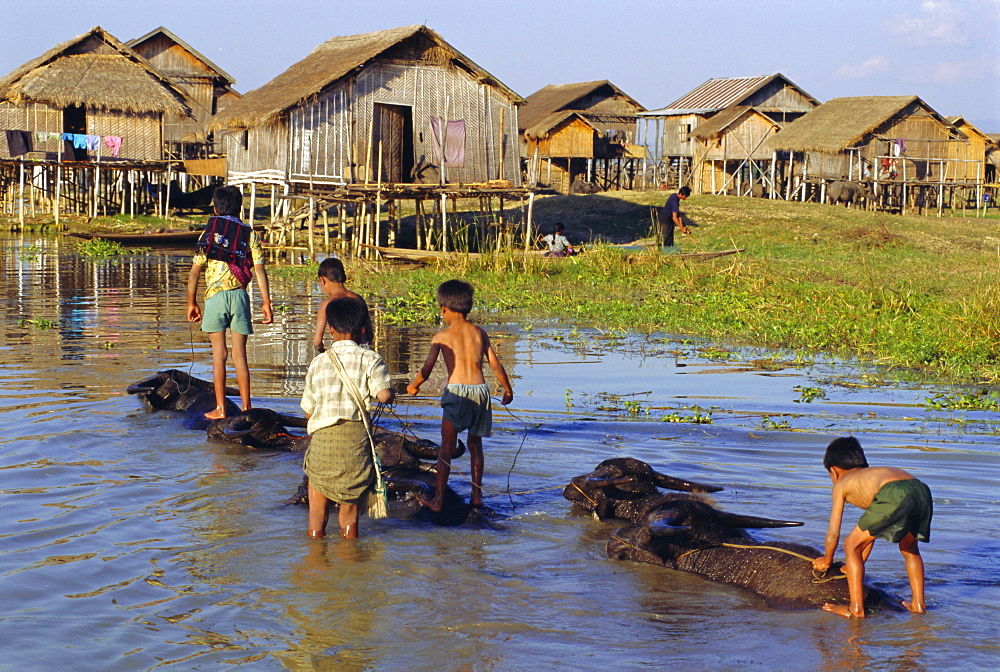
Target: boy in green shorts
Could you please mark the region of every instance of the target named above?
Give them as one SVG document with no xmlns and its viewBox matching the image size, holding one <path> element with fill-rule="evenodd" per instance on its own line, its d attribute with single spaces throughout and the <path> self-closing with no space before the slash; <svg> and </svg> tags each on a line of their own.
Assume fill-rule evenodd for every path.
<svg viewBox="0 0 1000 672">
<path fill-rule="evenodd" d="M 850 606 L 825 603 L 823 609 L 845 617 L 864 618 L 864 566 L 878 537 L 897 544 L 904 559 L 912 593 L 911 601 L 902 603 L 910 612 L 921 613 L 925 612 L 924 589 L 924 565 L 919 552 L 918 541 L 928 542 L 932 515 L 932 500 L 929 488 L 906 471 L 890 467 L 869 467 L 860 443 L 853 436 L 833 440 L 826 449 L 824 464 L 833 482 L 831 518 L 825 541 L 825 554 L 813 561 L 814 569 L 823 573 L 829 568 L 838 545 L 844 505 L 845 501 L 866 510 L 844 542 L 845 561 L 844 568 L 849 588 Z"/>
<path fill-rule="evenodd" d="M 187 316 L 190 322 L 202 321 L 201 330 L 209 334 L 213 355 L 213 380 L 217 407 L 204 415 L 209 420 L 225 417 L 226 364 L 228 357 L 226 329 L 231 331 L 233 357 L 242 410 L 251 408 L 249 370 L 246 351 L 247 337 L 253 333 L 250 303 L 246 288 L 252 277 L 256 277 L 262 300 L 263 324 L 270 324 L 273 318 L 268 283 L 260 240 L 251 227 L 239 219 L 243 195 L 236 187 L 226 186 L 216 189 L 213 196 L 215 216 L 210 218 L 198 243 L 189 276 L 187 290 L 188 305 Z M 203 269 L 206 276 L 205 310 L 203 315 L 197 301 L 198 285 Z"/>
</svg>

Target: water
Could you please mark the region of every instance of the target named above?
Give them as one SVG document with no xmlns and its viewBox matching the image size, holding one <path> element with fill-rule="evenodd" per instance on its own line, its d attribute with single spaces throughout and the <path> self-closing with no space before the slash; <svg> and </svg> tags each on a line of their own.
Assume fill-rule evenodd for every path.
<svg viewBox="0 0 1000 672">
<path fill-rule="evenodd" d="M 964 391 L 896 382 L 888 374 L 834 361 L 797 365 L 772 353 L 729 351 L 702 343 L 606 334 L 551 325 L 493 327 L 491 333 L 515 384 L 512 412 L 496 411 L 496 434 L 485 442 L 487 503 L 509 516 L 502 531 L 436 528 L 406 519 L 363 520 L 360 542 L 307 540 L 305 509 L 282 506 L 301 478 L 300 459 L 210 443 L 168 414 L 145 414 L 123 388 L 154 371 L 174 367 L 210 378 L 208 342 L 184 321 L 186 264 L 181 252 L 155 252 L 114 264 L 82 260 L 59 240 L 6 238 L 0 258 L 0 282 L 8 303 L 0 338 L 0 507 L 0 669 L 215 669 L 228 664 L 263 669 L 401 668 L 463 670 L 621 668 L 766 669 L 995 669 L 1000 662 L 997 644 L 1000 540 L 996 501 L 1000 413 L 929 411 L 923 403 L 929 395 Z M 759 537 L 823 545 L 831 485 L 821 465 L 822 450 L 834 435 L 859 435 L 872 463 L 900 466 L 930 483 L 936 504 L 931 543 L 922 546 L 927 571 L 927 615 L 881 614 L 857 623 L 816 611 L 773 611 L 750 593 L 679 572 L 605 558 L 604 546 L 615 525 L 575 512 L 560 494 L 562 484 L 608 457 L 634 455 L 673 475 L 726 486 L 715 499 L 726 510 L 805 521 L 805 527 L 764 532 Z M 295 413 L 308 358 L 313 314 L 320 297 L 313 285 L 273 281 L 278 320 L 251 337 L 250 354 L 256 404 Z M 384 330 L 380 349 L 401 382 L 421 366 L 431 329 Z M 867 570 L 875 585 L 907 597 L 906 573 L 896 548 L 878 541 Z M 435 437 L 439 413 L 431 398 L 397 405 L 396 413 L 424 437 Z M 712 410 L 712 424 L 663 422 L 663 416 L 690 416 Z M 462 474 L 452 474 L 456 490 L 469 492 Z M 826 394 L 806 402 L 812 388 Z M 851 510 L 844 533 L 860 512 Z"/>
</svg>

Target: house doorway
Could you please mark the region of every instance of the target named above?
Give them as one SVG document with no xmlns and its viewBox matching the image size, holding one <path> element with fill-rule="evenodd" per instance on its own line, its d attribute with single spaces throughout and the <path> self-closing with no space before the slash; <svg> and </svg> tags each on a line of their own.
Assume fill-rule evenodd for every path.
<svg viewBox="0 0 1000 672">
<path fill-rule="evenodd" d="M 86 108 L 81 106 L 72 105 L 63 109 L 63 133 L 83 135 L 87 134 L 87 127 Z M 86 147 L 80 148 L 74 148 L 72 157 L 66 157 L 78 161 L 86 161 L 88 158 L 88 153 Z"/>
<path fill-rule="evenodd" d="M 372 157 L 371 172 L 373 181 L 379 179 L 378 171 L 379 163 L 379 149 L 381 145 L 381 181 L 391 183 L 405 183 L 412 182 L 411 173 L 414 165 L 413 148 L 413 121 L 412 108 L 408 106 L 375 103 L 373 112 Z"/>
</svg>

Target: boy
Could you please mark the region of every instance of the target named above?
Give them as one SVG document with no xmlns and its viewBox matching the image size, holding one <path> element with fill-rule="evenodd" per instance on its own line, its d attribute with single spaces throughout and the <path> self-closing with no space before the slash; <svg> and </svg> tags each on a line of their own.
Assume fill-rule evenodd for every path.
<svg viewBox="0 0 1000 672">
<path fill-rule="evenodd" d="M 318 308 L 313 344 L 319 353 L 324 353 L 323 339 L 327 329 L 326 308 L 330 301 L 337 298 L 355 298 L 365 304 L 365 323 L 360 340 L 357 342 L 362 345 L 369 344 L 373 341 L 373 330 L 367 305 L 362 297 L 343 286 L 347 279 L 343 263 L 340 259 L 335 257 L 326 259 L 320 263 L 318 270 L 318 279 L 322 290 L 327 298 L 322 301 Z"/>
<path fill-rule="evenodd" d="M 849 588 L 850 606 L 825 604 L 823 609 L 845 617 L 864 618 L 864 564 L 870 555 L 875 539 L 880 537 L 898 545 L 904 559 L 912 594 L 911 601 L 902 603 L 910 612 L 921 613 L 925 612 L 924 591 L 924 568 L 917 541 L 929 541 L 932 512 L 931 492 L 926 485 L 901 469 L 889 467 L 869 467 L 859 442 L 853 436 L 833 440 L 826 449 L 824 464 L 833 482 L 831 518 L 825 541 L 825 555 L 812 561 L 815 571 L 824 572 L 829 568 L 838 545 L 844 501 L 866 510 L 844 542 L 845 561 L 844 568 Z"/>
<path fill-rule="evenodd" d="M 307 373 L 301 404 L 308 420 L 307 428 L 312 437 L 303 462 L 304 469 L 309 478 L 308 489 L 309 510 L 308 535 L 317 538 L 325 536 L 328 500 L 339 502 L 339 523 L 343 538 L 353 539 L 358 537 L 359 504 L 375 480 L 375 465 L 362 413 L 346 388 L 334 360 L 338 359 L 368 405 L 373 398 L 383 403 L 391 403 L 395 398 L 386 364 L 377 353 L 357 344 L 365 324 L 367 309 L 361 301 L 346 297 L 329 300 L 326 309 L 328 328 L 333 341 L 329 351 L 314 358 Z"/>
<path fill-rule="evenodd" d="M 563 222 L 557 222 L 554 226 L 553 233 L 547 235 L 542 238 L 543 242 L 549 247 L 546 256 L 561 257 L 574 255 L 575 252 L 569 240 L 563 235 L 564 227 Z"/>
<path fill-rule="evenodd" d="M 217 407 L 204 415 L 209 420 L 225 417 L 226 364 L 228 357 L 226 342 L 226 329 L 231 330 L 234 366 L 243 410 L 250 409 L 250 379 L 246 353 L 247 337 L 253 333 L 250 302 L 246 287 L 252 277 L 256 277 L 262 300 L 263 324 L 270 324 L 273 318 L 268 283 L 260 240 L 251 227 L 239 219 L 243 195 L 236 187 L 226 186 L 215 190 L 213 197 L 214 217 L 210 218 L 198 243 L 189 276 L 187 291 L 188 306 L 187 315 L 190 322 L 202 320 L 201 330 L 209 334 L 213 356 L 213 380 Z M 203 267 L 206 272 L 205 310 L 203 315 L 197 301 L 198 284 Z"/>
<path fill-rule="evenodd" d="M 678 192 L 669 196 L 658 217 L 660 244 L 666 247 L 674 247 L 674 228 L 680 228 L 683 233 L 690 235 L 690 231 L 684 223 L 682 213 L 680 209 L 680 202 L 686 200 L 691 192 L 690 187 L 682 186 Z"/>
<path fill-rule="evenodd" d="M 421 384 L 427 380 L 440 353 L 444 360 L 448 374 L 447 387 L 440 401 L 443 410 L 441 436 L 442 440 L 436 467 L 436 485 L 434 498 L 430 500 L 418 495 L 422 505 L 435 512 L 441 511 L 452 459 L 456 453 L 458 433 L 468 429 L 468 446 L 471 464 L 472 490 L 470 502 L 474 507 L 482 506 L 482 483 L 484 463 L 482 447 L 482 437 L 491 435 L 492 421 L 490 390 L 483 376 L 482 363 L 485 356 L 504 392 L 501 402 L 505 406 L 513 400 L 513 391 L 506 372 L 490 343 L 489 337 L 483 329 L 468 321 L 467 316 L 472 307 L 474 290 L 470 284 L 459 280 L 450 280 L 441 284 L 437 291 L 437 298 L 446 328 L 433 337 L 428 357 L 416 377 L 407 387 L 408 395 L 416 395 Z"/>
</svg>

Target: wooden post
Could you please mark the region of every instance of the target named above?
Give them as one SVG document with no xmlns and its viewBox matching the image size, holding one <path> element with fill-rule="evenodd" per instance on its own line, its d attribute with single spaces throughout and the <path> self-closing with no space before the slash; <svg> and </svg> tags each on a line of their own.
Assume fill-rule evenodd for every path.
<svg viewBox="0 0 1000 672">
<path fill-rule="evenodd" d="M 502 105 L 500 108 L 499 149 L 499 156 L 498 179 L 503 181 L 504 177 L 504 158 L 505 120 L 505 109 Z"/>
<path fill-rule="evenodd" d="M 24 211 L 24 186 L 25 180 L 24 161 L 24 157 L 23 153 L 20 157 L 19 184 L 19 205 L 18 209 L 19 213 L 19 222 L 22 232 L 25 224 Z"/>
<path fill-rule="evenodd" d="M 535 194 L 533 190 L 529 194 L 524 246 L 525 251 L 531 249 L 532 242 L 533 218 L 533 209 Z"/>
<path fill-rule="evenodd" d="M 381 239 L 381 196 L 383 163 L 383 143 L 380 138 L 378 145 L 377 181 L 376 196 L 376 208 L 372 239 L 371 244 L 378 246 Z"/>
<path fill-rule="evenodd" d="M 794 161 L 794 151 L 789 151 L 788 167 L 786 171 L 786 181 L 785 200 L 788 201 L 791 199 L 791 184 L 793 179 Z"/>
<path fill-rule="evenodd" d="M 310 196 L 309 201 L 308 223 L 307 228 L 307 246 L 311 257 L 314 252 L 314 239 L 315 207 L 315 202 L 314 198 Z"/>
<path fill-rule="evenodd" d="M 255 211 L 256 205 L 256 184 L 252 181 L 250 184 L 250 200 L 248 216 L 248 224 L 252 229 L 254 222 Z"/>
<path fill-rule="evenodd" d="M 447 197 L 446 193 L 441 193 L 441 216 L 442 236 L 441 251 L 448 252 L 447 210 Z M 443 159 L 443 146 L 442 149 L 442 166 L 444 162 Z"/>
<path fill-rule="evenodd" d="M 62 171 L 62 150 L 64 143 L 61 139 L 58 142 L 55 192 L 54 211 L 54 218 L 57 229 L 60 222 L 60 207 L 61 193 Z"/>
</svg>

